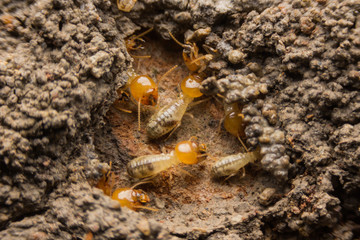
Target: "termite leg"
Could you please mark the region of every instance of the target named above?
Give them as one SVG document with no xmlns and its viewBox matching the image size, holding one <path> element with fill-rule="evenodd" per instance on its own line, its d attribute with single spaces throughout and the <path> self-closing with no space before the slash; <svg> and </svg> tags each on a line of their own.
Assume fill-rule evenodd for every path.
<svg viewBox="0 0 360 240">
<path fill-rule="evenodd" d="M 186 115 L 190 117 L 191 119 L 195 119 L 194 118 L 193 114 L 187 112 L 183 115 L 185 116 Z"/>
<path fill-rule="evenodd" d="M 191 174 L 187 171 L 181 168 L 178 168 L 179 171 L 193 178 L 195 178 L 195 176 Z"/>
<path fill-rule="evenodd" d="M 225 117 L 222 117 L 219 123 L 217 130 L 217 131 L 220 136 L 221 130 L 221 128 L 223 123 L 225 119 Z"/>
<path fill-rule="evenodd" d="M 246 175 L 246 171 L 244 167 L 242 169 L 241 167 L 242 174 L 241 172 L 240 179 L 241 179 L 245 177 Z"/>
<path fill-rule="evenodd" d="M 226 181 L 237 174 L 237 172 L 235 173 L 233 173 L 225 178 L 222 183 L 226 182 Z"/>
<path fill-rule="evenodd" d="M 192 64 L 199 61 L 204 59 L 208 57 L 207 55 L 203 55 L 203 56 L 197 58 L 191 61 L 189 64 Z"/>
<path fill-rule="evenodd" d="M 179 122 L 174 128 L 174 130 L 173 128 L 167 137 L 166 137 L 165 141 L 170 138 L 170 137 L 175 131 L 179 126 L 180 128 L 181 122 Z"/>
</svg>

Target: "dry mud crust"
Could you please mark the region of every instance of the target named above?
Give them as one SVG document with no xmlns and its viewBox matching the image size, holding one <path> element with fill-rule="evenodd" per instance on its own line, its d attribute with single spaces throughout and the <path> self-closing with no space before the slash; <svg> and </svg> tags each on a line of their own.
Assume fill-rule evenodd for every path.
<svg viewBox="0 0 360 240">
<path fill-rule="evenodd" d="M 295 234 L 311 238 L 334 239 L 353 239 L 359 234 L 359 211 L 360 107 L 359 84 L 360 38 L 359 1 L 354 1 L 175 1 L 138 1 L 129 14 L 120 13 L 113 1 L 2 1 L 0 21 L 0 157 L 0 239 L 81 239 L 91 231 L 96 239 L 125 239 L 158 238 L 169 239 L 171 235 L 183 238 L 236 239 L 286 238 Z M 89 184 L 89 180 L 98 178 L 104 165 L 100 163 L 111 160 L 116 163 L 118 171 L 124 171 L 124 165 L 129 158 L 128 152 L 117 148 L 119 139 L 109 136 L 112 131 L 103 118 L 116 97 L 115 89 L 126 79 L 123 74 L 130 66 L 131 58 L 124 47 L 124 37 L 129 36 L 136 30 L 153 26 L 163 38 L 168 39 L 168 30 L 179 36 L 193 36 L 191 31 L 211 27 L 211 33 L 202 40 L 220 53 L 206 71 L 214 74 L 215 80 L 206 81 L 215 88 L 204 90 L 222 93 L 228 101 L 239 101 L 258 109 L 268 126 L 285 132 L 286 153 L 290 158 L 288 181 L 279 183 L 267 181 L 272 177 L 254 167 L 247 168 L 248 176 L 243 180 L 236 179 L 229 185 L 207 180 L 206 184 L 230 191 L 239 186 L 247 188 L 247 197 L 240 191 L 233 197 L 214 198 L 207 202 L 172 205 L 154 213 L 138 214 L 121 209 Z M 244 86 L 241 80 L 250 78 L 267 86 L 268 94 L 243 95 Z M 262 110 L 265 103 L 277 106 L 277 121 L 273 122 Z M 265 188 L 275 188 L 276 192 L 269 196 L 273 191 L 262 193 Z M 185 219 L 198 207 L 193 219 Z M 150 194 L 162 196 L 149 187 Z M 194 230 L 189 222 L 198 222 Z"/>
</svg>

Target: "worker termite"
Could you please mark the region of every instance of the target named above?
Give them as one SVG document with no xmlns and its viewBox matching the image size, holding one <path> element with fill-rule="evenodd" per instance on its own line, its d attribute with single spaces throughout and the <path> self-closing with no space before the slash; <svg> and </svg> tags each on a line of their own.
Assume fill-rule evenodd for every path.
<svg viewBox="0 0 360 240">
<path fill-rule="evenodd" d="M 119 10 L 126 12 L 130 12 L 131 10 L 134 6 L 137 1 L 138 0 L 117 0 L 117 5 Z"/>
<path fill-rule="evenodd" d="M 242 107 L 239 107 L 238 103 L 237 102 L 231 103 L 227 103 L 225 102 L 223 103 L 224 107 L 224 117 L 221 121 L 226 131 L 230 133 L 232 135 L 238 138 L 238 139 L 246 151 L 248 151 L 248 150 L 241 138 L 246 138 L 246 135 L 244 129 L 245 129 L 244 116 L 242 113 Z M 218 97 L 223 98 L 224 98 L 221 94 L 217 94 Z M 222 125 L 219 125 L 219 131 L 221 126 Z"/>
<path fill-rule="evenodd" d="M 195 164 L 199 162 L 199 160 L 206 156 L 206 146 L 203 144 L 199 144 L 196 137 L 193 137 L 188 140 L 180 142 L 176 145 L 175 150 L 168 154 L 149 155 L 143 156 L 138 157 L 134 159 L 127 164 L 127 171 L 130 176 L 134 178 L 146 178 L 154 176 L 159 173 L 173 166 L 181 163 L 188 164 Z"/>
<path fill-rule="evenodd" d="M 212 167 L 211 171 L 211 175 L 214 177 L 223 177 L 227 176 L 226 180 L 227 179 L 235 175 L 239 172 L 240 169 L 244 168 L 247 164 L 251 162 L 251 163 L 254 162 L 260 158 L 260 151 L 261 150 L 257 149 L 256 150 L 252 152 L 240 153 L 224 157 L 217 161 Z"/>
<path fill-rule="evenodd" d="M 98 182 L 95 187 L 103 190 L 104 194 L 119 202 L 121 207 L 126 207 L 132 210 L 147 209 L 157 211 L 157 209 L 150 208 L 142 205 L 142 204 L 150 202 L 150 199 L 146 193 L 142 190 L 134 189 L 136 185 L 131 188 L 119 188 L 112 192 L 112 190 L 115 184 L 115 179 L 116 177 L 114 171 L 108 170 Z M 111 162 L 110 164 L 110 170 L 111 168 Z"/>
<path fill-rule="evenodd" d="M 162 136 L 172 131 L 173 132 L 176 128 L 180 126 L 182 118 L 185 113 L 188 106 L 193 100 L 194 98 L 202 96 L 202 94 L 200 91 L 200 84 L 202 79 L 198 74 L 193 74 L 186 77 L 181 83 L 182 94 L 175 100 L 159 109 L 156 113 L 152 115 L 146 127 L 147 136 L 152 139 L 160 138 Z"/>
<path fill-rule="evenodd" d="M 140 131 L 140 114 L 141 104 L 146 105 L 154 106 L 157 104 L 158 96 L 158 86 L 150 76 L 146 75 L 138 75 L 131 69 L 128 73 L 130 77 L 127 84 L 123 87 L 117 90 L 119 97 L 124 95 L 124 89 L 128 88 L 131 96 L 131 99 L 137 104 L 138 108 L 138 128 Z M 131 113 L 131 111 L 121 108 L 115 105 L 115 108 L 126 112 Z"/>
<path fill-rule="evenodd" d="M 143 190 L 130 188 L 117 188 L 113 193 L 111 197 L 114 200 L 118 201 L 122 207 L 126 207 L 130 209 L 135 211 L 141 209 L 146 209 L 154 211 L 156 211 L 159 209 L 155 209 L 150 207 L 143 206 L 143 204 L 150 202 L 150 198 L 149 197 Z"/>
<path fill-rule="evenodd" d="M 119 96 L 122 96 L 124 92 L 124 89 L 128 88 L 131 96 L 131 99 L 137 104 L 138 108 L 138 128 L 140 131 L 140 115 L 141 105 L 156 106 L 158 99 L 158 86 L 152 78 L 148 75 L 137 75 L 133 69 L 128 70 L 129 79 L 127 84 L 123 87 L 117 90 Z M 176 65 L 159 78 L 159 82 L 178 66 Z M 126 110 L 117 106 L 114 107 L 120 110 L 131 113 L 131 111 Z"/>
<path fill-rule="evenodd" d="M 211 173 L 213 177 L 222 177 L 227 176 L 226 180 L 238 173 L 240 169 L 243 169 L 249 162 L 254 162 L 260 158 L 260 150 L 258 149 L 250 153 L 247 148 L 241 139 L 241 137 L 246 137 L 244 130 L 244 123 L 243 121 L 244 117 L 241 113 L 242 109 L 238 105 L 238 103 L 233 103 L 229 104 L 225 103 L 224 108 L 225 116 L 223 121 L 224 127 L 229 133 L 237 137 L 244 148 L 246 152 L 227 156 L 222 158 L 213 165 L 212 168 Z"/>
<path fill-rule="evenodd" d="M 205 70 L 207 65 L 213 58 L 213 54 L 208 53 L 204 55 L 199 53 L 199 49 L 196 44 L 196 43 L 187 42 L 184 44 L 179 41 L 173 36 L 171 32 L 169 32 L 169 34 L 174 41 L 182 47 L 184 48 L 183 53 L 183 57 L 185 64 L 189 70 L 190 72 L 194 72 L 201 73 Z"/>
</svg>

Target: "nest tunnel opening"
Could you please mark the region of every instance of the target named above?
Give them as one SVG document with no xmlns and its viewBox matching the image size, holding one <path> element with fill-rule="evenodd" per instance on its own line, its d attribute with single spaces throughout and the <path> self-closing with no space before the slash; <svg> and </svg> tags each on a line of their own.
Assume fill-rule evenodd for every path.
<svg viewBox="0 0 360 240">
<path fill-rule="evenodd" d="M 241 173 L 225 181 L 221 179 L 213 179 L 210 174 L 211 167 L 215 161 L 224 156 L 245 151 L 238 139 L 227 132 L 221 124 L 224 113 L 222 103 L 211 97 L 209 100 L 187 109 L 189 115 L 185 115 L 182 120 L 181 125 L 169 138 L 164 137 L 156 140 L 149 140 L 146 135 L 145 126 L 147 121 L 156 108 L 142 106 L 141 121 L 141 130 L 138 132 L 137 107 L 132 101 L 116 101 L 106 114 L 106 134 L 97 134 L 94 141 L 96 148 L 101 150 L 104 161 L 112 161 L 112 169 L 117 176 L 115 187 L 131 187 L 137 182 L 126 173 L 126 164 L 132 159 L 139 156 L 164 153 L 170 153 L 179 141 L 188 140 L 191 136 L 196 136 L 200 142 L 206 144 L 208 151 L 207 159 L 198 164 L 186 166 L 182 165 L 173 167 L 157 175 L 152 182 L 136 187 L 145 191 L 149 196 L 151 200 L 147 206 L 159 209 L 159 211 L 142 210 L 148 219 L 153 219 L 165 225 L 174 234 L 186 234 L 197 229 L 201 232 L 207 232 L 225 225 L 229 218 L 253 212 L 260 206 L 257 200 L 259 193 L 267 187 L 281 188 L 274 179 L 262 170 L 259 164 L 251 164 L 246 167 L 246 176 L 241 178 Z M 134 57 L 133 68 L 137 74 L 148 74 L 156 80 L 175 65 L 179 65 L 176 69 L 158 83 L 159 91 L 159 100 L 158 105 L 163 106 L 179 96 L 180 89 L 179 84 L 181 80 L 189 74 L 182 57 L 182 49 L 173 40 L 164 40 L 153 31 L 145 36 L 142 44 L 144 49 L 129 52 L 135 55 L 148 55 L 152 58 L 138 58 Z M 132 113 L 123 112 L 116 107 L 132 110 Z M 182 169 L 191 174 L 193 176 L 186 175 Z"/>
</svg>

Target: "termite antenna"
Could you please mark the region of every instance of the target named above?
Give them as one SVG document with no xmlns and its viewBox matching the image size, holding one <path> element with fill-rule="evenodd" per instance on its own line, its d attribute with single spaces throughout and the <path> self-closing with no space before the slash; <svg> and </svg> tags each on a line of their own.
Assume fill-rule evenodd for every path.
<svg viewBox="0 0 360 240">
<path fill-rule="evenodd" d="M 170 69 L 157 80 L 160 81 L 164 79 L 164 78 L 178 67 L 178 65 L 173 66 L 171 69 Z"/>
<path fill-rule="evenodd" d="M 151 56 L 150 55 L 146 55 L 142 56 L 130 54 L 130 56 L 134 58 L 145 59 L 151 58 Z"/>
<path fill-rule="evenodd" d="M 137 183 L 132 186 L 131 189 L 133 189 L 138 186 L 149 183 L 153 182 L 153 181 L 149 179 L 150 180 L 145 180 Z"/>
<path fill-rule="evenodd" d="M 150 28 L 142 33 L 141 33 L 138 35 L 134 36 L 129 39 L 133 40 L 138 39 L 152 31 L 154 28 L 152 27 Z"/>
<path fill-rule="evenodd" d="M 144 42 L 146 41 L 141 38 L 142 37 L 154 29 L 152 27 L 144 32 L 139 34 L 140 35 L 133 35 L 126 39 L 125 42 L 126 47 L 128 51 L 133 50 L 143 49 L 143 46 L 141 44 L 137 45 L 135 41 L 137 40 L 140 41 Z"/>
<path fill-rule="evenodd" d="M 184 48 L 188 48 L 188 45 L 182 43 L 176 39 L 170 31 L 168 32 L 172 39 L 179 45 Z"/>
</svg>

